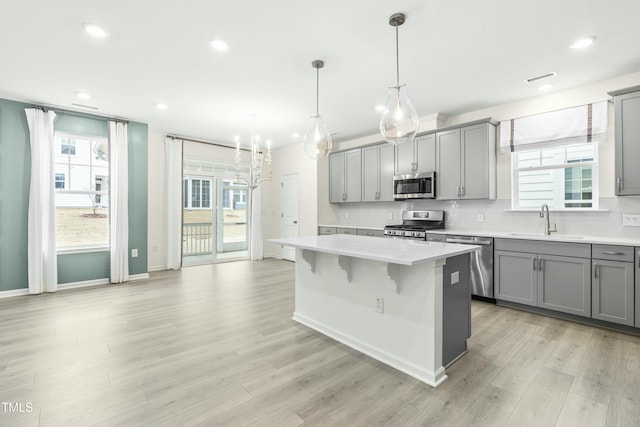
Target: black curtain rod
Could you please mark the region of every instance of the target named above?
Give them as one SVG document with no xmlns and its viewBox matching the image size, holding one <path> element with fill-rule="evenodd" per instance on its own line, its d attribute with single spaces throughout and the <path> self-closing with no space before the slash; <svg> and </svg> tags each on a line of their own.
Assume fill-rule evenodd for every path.
<svg viewBox="0 0 640 427">
<path fill-rule="evenodd" d="M 180 140 L 211 145 L 235 150 L 237 148 L 234 146 L 232 146 L 224 144 L 207 141 L 202 140 L 198 140 L 186 137 L 179 136 L 175 135 L 167 134 L 166 136 L 167 138 L 176 139 L 180 139 Z M 245 151 L 249 152 L 251 151 L 250 149 L 240 148 L 241 151 Z"/>
<path fill-rule="evenodd" d="M 52 107 L 33 104 L 31 104 L 31 108 L 39 109 L 46 112 L 50 110 L 63 115 L 68 115 L 88 118 L 99 119 L 107 121 L 113 121 L 123 123 L 129 123 L 129 121 L 124 119 L 118 118 L 111 116 L 100 115 L 64 109 L 56 107 Z"/>
</svg>

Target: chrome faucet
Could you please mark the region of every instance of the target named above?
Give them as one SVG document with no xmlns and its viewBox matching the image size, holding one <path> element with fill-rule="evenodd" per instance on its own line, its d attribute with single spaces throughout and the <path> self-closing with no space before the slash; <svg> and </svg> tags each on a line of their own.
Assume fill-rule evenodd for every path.
<svg viewBox="0 0 640 427">
<path fill-rule="evenodd" d="M 545 233 L 545 235 L 551 235 L 552 232 L 558 232 L 555 222 L 552 229 L 550 225 L 549 212 L 549 208 L 547 204 L 542 204 L 541 209 L 539 213 L 539 217 L 544 219 L 546 214 Z"/>
</svg>

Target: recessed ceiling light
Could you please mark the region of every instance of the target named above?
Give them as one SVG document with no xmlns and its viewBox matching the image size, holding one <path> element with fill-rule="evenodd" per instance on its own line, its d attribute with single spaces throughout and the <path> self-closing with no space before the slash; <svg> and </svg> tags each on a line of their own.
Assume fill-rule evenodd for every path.
<svg viewBox="0 0 640 427">
<path fill-rule="evenodd" d="M 75 92 L 76 96 L 81 99 L 90 99 L 91 97 L 91 95 L 85 92 L 77 91 L 79 92 Z"/>
<path fill-rule="evenodd" d="M 295 132 L 291 134 L 292 138 L 299 138 L 300 136 L 300 134 L 296 132 Z"/>
<path fill-rule="evenodd" d="M 225 41 L 221 39 L 214 39 L 210 41 L 210 43 L 211 47 L 215 50 L 220 51 L 225 51 L 229 49 L 229 44 Z"/>
<path fill-rule="evenodd" d="M 375 111 L 380 112 L 384 111 L 385 107 L 384 105 L 376 105 L 375 107 Z"/>
<path fill-rule="evenodd" d="M 541 85 L 538 89 L 539 91 L 544 92 L 548 91 L 553 88 L 553 85 L 549 84 L 544 84 L 546 85 Z"/>
<path fill-rule="evenodd" d="M 596 38 L 595 36 L 590 36 L 586 37 L 580 38 L 574 41 L 569 47 L 572 49 L 582 49 L 586 48 L 590 46 L 595 42 Z"/>
<path fill-rule="evenodd" d="M 155 105 L 157 109 L 161 110 L 165 110 L 169 107 L 165 104 L 161 103 L 156 103 Z"/>
<path fill-rule="evenodd" d="M 84 23 L 83 25 L 86 32 L 93 36 L 98 38 L 102 38 L 107 37 L 109 33 L 103 28 L 95 24 L 89 23 Z"/>
</svg>

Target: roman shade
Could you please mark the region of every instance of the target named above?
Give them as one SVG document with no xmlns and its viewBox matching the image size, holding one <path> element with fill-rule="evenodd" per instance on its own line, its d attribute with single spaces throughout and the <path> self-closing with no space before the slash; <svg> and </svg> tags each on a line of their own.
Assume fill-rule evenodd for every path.
<svg viewBox="0 0 640 427">
<path fill-rule="evenodd" d="M 500 121 L 500 151 L 512 151 L 529 150 L 543 147 L 605 141 L 607 129 L 607 101 L 600 102 L 523 117 Z"/>
</svg>

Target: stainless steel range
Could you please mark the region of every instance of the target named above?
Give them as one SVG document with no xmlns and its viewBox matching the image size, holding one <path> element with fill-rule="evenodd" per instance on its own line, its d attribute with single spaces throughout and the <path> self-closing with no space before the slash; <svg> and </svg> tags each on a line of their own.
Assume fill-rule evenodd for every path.
<svg viewBox="0 0 640 427">
<path fill-rule="evenodd" d="M 438 210 L 432 210 L 428 211 L 403 211 L 402 216 L 402 224 L 396 225 L 388 225 L 384 227 L 384 235 L 388 237 L 405 238 L 417 239 L 422 240 L 426 240 L 427 231 L 432 230 L 439 230 L 445 228 L 445 222 L 444 211 Z"/>
</svg>

